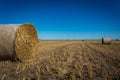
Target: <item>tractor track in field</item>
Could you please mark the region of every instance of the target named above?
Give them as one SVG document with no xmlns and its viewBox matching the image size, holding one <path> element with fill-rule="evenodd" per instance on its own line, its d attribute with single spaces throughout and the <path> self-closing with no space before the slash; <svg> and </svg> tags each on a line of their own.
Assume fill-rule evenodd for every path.
<svg viewBox="0 0 120 80">
<path fill-rule="evenodd" d="M 97 50 L 98 48 L 90 46 L 90 44 L 86 43 L 76 43 L 74 44 L 63 46 L 57 49 L 56 50 L 55 52 L 53 51 L 55 55 L 54 55 L 53 59 L 54 58 L 56 62 L 55 63 L 56 65 L 59 65 L 58 61 L 59 63 L 63 62 L 63 63 L 65 62 L 67 63 L 63 66 L 68 66 L 66 67 L 71 69 L 68 70 L 71 70 L 67 72 L 70 73 L 71 73 L 72 76 L 72 73 L 76 73 L 73 71 L 79 71 L 79 74 L 74 74 L 74 76 L 78 77 L 79 79 L 86 80 L 102 80 L 111 79 L 111 80 L 115 79 L 119 79 L 119 62 L 116 62 L 118 65 L 115 65 L 114 64 L 115 61 L 111 58 L 113 57 L 108 54 L 110 53 L 105 53 L 102 49 L 98 50 Z M 59 57 L 63 58 L 63 60 L 66 60 L 66 61 L 62 61 Z M 71 60 L 71 63 L 67 62 L 68 61 L 67 60 Z M 74 68 L 70 68 L 71 67 L 69 66 L 73 67 Z M 117 66 L 118 66 L 118 68 L 116 68 Z M 100 51 L 102 50 L 103 52 Z M 60 64 L 62 65 L 64 64 Z M 56 66 L 58 67 L 60 66 Z M 80 71 L 78 70 L 80 69 Z M 70 74 L 69 75 L 70 78 Z M 71 50 L 68 50 L 69 49 Z M 78 66 L 80 67 L 77 67 Z"/>
<path fill-rule="evenodd" d="M 118 50 L 119 48 L 120 47 L 115 47 L 115 46 L 112 48 L 116 48 L 114 49 L 110 50 L 111 46 L 109 48 L 109 45 L 103 46 L 101 44 L 99 48 L 98 46 L 100 45 L 95 45 L 97 46 L 87 43 L 86 43 L 82 46 L 85 46 L 81 49 L 83 50 L 83 55 L 87 55 L 82 58 L 84 58 L 87 60 L 83 63 L 88 62 L 88 64 L 90 64 L 89 66 L 91 67 L 90 71 L 92 71 L 89 73 L 93 74 L 91 76 L 91 78 L 97 80 L 101 79 L 99 80 L 103 79 L 101 80 L 107 79 L 112 80 L 116 79 L 116 80 L 120 79 L 120 63 L 119 65 L 120 61 L 120 57 L 119 59 L 120 55 L 120 51 L 119 53 L 116 49 L 117 48 Z M 113 51 L 115 50 L 117 51 Z"/>
<path fill-rule="evenodd" d="M 102 53 L 98 50 L 95 49 L 90 46 L 89 45 L 91 44 L 83 43 L 73 43 L 75 44 L 67 45 L 63 46 L 58 48 L 59 49 L 55 49 L 57 50 L 52 52 L 55 54 L 51 57 L 53 60 L 56 67 L 55 69 L 63 67 L 64 69 L 67 73 L 64 74 L 65 79 L 69 79 L 73 78 L 71 77 L 72 75 L 75 79 L 80 80 L 78 79 L 85 80 L 101 80 L 112 79 L 110 80 L 115 79 L 119 79 L 119 73 L 116 73 L 120 71 L 116 71 L 116 67 L 114 64 L 112 68 L 108 65 L 112 65 L 112 63 L 109 63 L 106 61 L 112 58 L 110 57 L 104 53 Z M 107 59 L 105 58 L 108 57 Z"/>
<path fill-rule="evenodd" d="M 99 60 L 95 60 L 98 61 L 97 64 L 101 65 L 101 71 L 104 71 L 102 73 L 105 75 L 103 76 L 108 78 L 106 79 L 112 80 L 116 80 L 120 79 L 120 63 L 119 65 L 120 61 L 120 58 L 119 60 L 120 55 L 120 53 L 115 51 L 114 52 L 115 48 L 114 50 L 110 50 L 110 49 L 109 45 L 105 46 L 102 46 L 102 45 L 98 48 L 96 48 L 97 46 L 90 44 L 85 45 L 91 49 L 89 50 L 92 50 L 94 55 L 92 55 L 98 59 Z M 119 54 L 119 55 L 115 55 L 118 54 Z"/>
</svg>

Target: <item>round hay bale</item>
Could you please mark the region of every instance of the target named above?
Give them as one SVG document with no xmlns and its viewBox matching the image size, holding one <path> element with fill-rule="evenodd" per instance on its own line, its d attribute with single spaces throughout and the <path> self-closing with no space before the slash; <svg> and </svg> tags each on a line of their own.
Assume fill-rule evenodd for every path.
<svg viewBox="0 0 120 80">
<path fill-rule="evenodd" d="M 33 52 L 33 48 L 36 44 L 38 41 L 38 39 L 36 31 L 33 25 L 31 24 L 2 24 L 4 25 L 0 25 L 0 60 L 16 59 L 20 59 L 18 60 L 23 61 L 29 59 L 34 56 Z"/>
<path fill-rule="evenodd" d="M 102 44 L 107 44 L 107 45 L 111 44 L 112 40 L 111 38 L 102 38 Z"/>
</svg>

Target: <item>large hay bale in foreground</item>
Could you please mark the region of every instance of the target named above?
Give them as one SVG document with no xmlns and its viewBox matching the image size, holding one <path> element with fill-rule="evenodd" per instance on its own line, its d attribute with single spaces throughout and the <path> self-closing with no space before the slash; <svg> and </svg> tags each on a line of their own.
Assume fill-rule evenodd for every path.
<svg viewBox="0 0 120 80">
<path fill-rule="evenodd" d="M 33 53 L 33 48 L 36 44 L 38 41 L 38 39 L 36 31 L 33 25 L 29 24 L 2 24 L 4 25 L 0 25 L 0 60 L 16 59 L 17 58 L 22 61 L 30 58 L 35 55 Z"/>
<path fill-rule="evenodd" d="M 111 44 L 112 39 L 110 38 L 102 38 L 102 44 L 107 44 L 107 45 Z"/>
</svg>

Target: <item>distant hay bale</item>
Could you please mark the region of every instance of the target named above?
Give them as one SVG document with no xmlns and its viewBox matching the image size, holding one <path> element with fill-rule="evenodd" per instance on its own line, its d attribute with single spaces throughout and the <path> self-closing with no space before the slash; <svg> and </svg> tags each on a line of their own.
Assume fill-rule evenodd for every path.
<svg viewBox="0 0 120 80">
<path fill-rule="evenodd" d="M 102 38 L 102 44 L 109 44 L 107 45 L 111 44 L 112 40 L 111 38 Z"/>
<path fill-rule="evenodd" d="M 23 61 L 32 57 L 33 56 L 34 56 L 33 52 L 33 48 L 36 44 L 38 41 L 38 39 L 36 31 L 33 25 L 29 24 L 25 23 L 27 24 L 6 24 L 0 25 L 0 60 L 16 59 L 17 58 L 22 61 Z"/>
</svg>

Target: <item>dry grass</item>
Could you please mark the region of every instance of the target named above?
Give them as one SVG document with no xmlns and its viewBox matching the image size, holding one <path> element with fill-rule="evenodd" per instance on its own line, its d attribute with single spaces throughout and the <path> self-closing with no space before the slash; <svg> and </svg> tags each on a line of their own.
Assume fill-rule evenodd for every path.
<svg viewBox="0 0 120 80">
<path fill-rule="evenodd" d="M 101 42 L 97 41 L 41 41 L 36 45 L 36 49 L 35 53 L 37 53 L 35 59 L 33 59 L 29 61 L 20 63 L 20 62 L 14 63 L 16 62 L 6 61 L 1 61 L 0 64 L 0 69 L 1 67 L 0 74 L 0 78 L 3 80 L 119 80 L 120 78 L 120 41 L 112 41 L 114 42 L 110 45 L 102 45 Z"/>
</svg>

